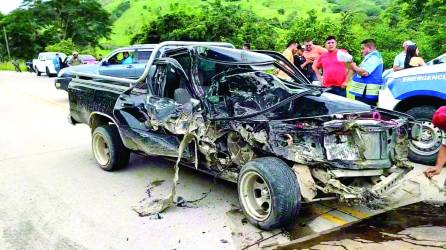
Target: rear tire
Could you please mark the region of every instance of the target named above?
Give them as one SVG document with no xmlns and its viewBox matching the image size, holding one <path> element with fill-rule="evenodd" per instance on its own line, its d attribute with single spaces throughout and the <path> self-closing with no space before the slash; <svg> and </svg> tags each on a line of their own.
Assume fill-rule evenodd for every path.
<svg viewBox="0 0 446 250">
<path fill-rule="evenodd" d="M 249 162 L 241 169 L 238 180 L 238 188 L 239 200 L 244 213 L 249 222 L 264 230 L 270 230 L 286 226 L 294 223 L 300 210 L 301 202 L 301 195 L 299 186 L 295 175 L 291 168 L 283 161 L 277 158 L 272 157 L 256 158 Z"/>
<path fill-rule="evenodd" d="M 443 132 L 438 128 L 433 125 L 432 120 L 433 115 L 437 108 L 438 107 L 426 105 L 427 106 L 423 106 L 415 107 L 405 112 L 414 117 L 418 121 L 422 122 L 424 132 L 420 141 L 410 141 L 409 146 L 409 159 L 415 162 L 430 165 L 434 164 L 436 160 L 439 149 L 441 145 L 441 141 L 443 136 Z"/>
<path fill-rule="evenodd" d="M 100 126 L 95 129 L 92 134 L 92 151 L 97 163 L 103 170 L 108 171 L 114 171 L 122 168 L 127 165 L 130 156 L 130 152 L 123 144 L 119 135 L 118 129 L 114 126 Z"/>
</svg>

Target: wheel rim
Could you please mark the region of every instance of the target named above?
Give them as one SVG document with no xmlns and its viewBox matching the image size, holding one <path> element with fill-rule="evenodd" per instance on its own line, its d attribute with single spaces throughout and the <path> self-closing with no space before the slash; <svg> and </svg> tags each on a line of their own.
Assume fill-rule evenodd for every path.
<svg viewBox="0 0 446 250">
<path fill-rule="evenodd" d="M 270 189 L 264 179 L 260 175 L 255 172 L 248 172 L 243 175 L 240 181 L 239 192 L 240 190 L 240 199 L 246 213 L 251 217 L 258 221 L 262 221 L 266 220 L 269 216 L 271 212 L 272 201 Z"/>
<path fill-rule="evenodd" d="M 425 156 L 432 155 L 438 152 L 442 142 L 443 132 L 439 128 L 435 127 L 431 121 L 422 121 L 422 134 L 420 140 L 418 141 L 411 140 L 409 144 L 410 150 L 416 154 Z"/>
<path fill-rule="evenodd" d="M 93 138 L 93 151 L 96 159 L 99 164 L 103 166 L 107 165 L 110 159 L 110 151 L 107 143 L 103 136 L 99 134 L 95 134 Z"/>
</svg>

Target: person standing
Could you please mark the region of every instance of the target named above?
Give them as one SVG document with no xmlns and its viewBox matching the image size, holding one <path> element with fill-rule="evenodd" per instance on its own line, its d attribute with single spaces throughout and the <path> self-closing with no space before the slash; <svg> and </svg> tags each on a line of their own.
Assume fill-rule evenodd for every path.
<svg viewBox="0 0 446 250">
<path fill-rule="evenodd" d="M 307 38 L 304 42 L 305 51 L 304 51 L 303 55 L 306 59 L 307 60 L 309 65 L 310 65 L 309 69 L 310 81 L 316 81 L 317 77 L 315 73 L 312 68 L 313 64 L 321 55 L 327 51 L 327 50 L 323 48 L 320 46 L 313 44 L 313 40 L 311 38 Z"/>
<path fill-rule="evenodd" d="M 78 52 L 74 51 L 72 54 L 72 58 L 69 60 L 68 60 L 67 64 L 70 66 L 74 66 L 78 65 L 83 64 L 83 62 L 80 58 L 78 54 Z"/>
<path fill-rule="evenodd" d="M 350 84 L 349 89 L 349 93 L 355 96 L 355 100 L 358 100 L 370 105 L 376 106 L 378 99 L 379 90 L 383 82 L 382 74 L 383 72 L 383 60 L 380 53 L 376 49 L 376 42 L 372 39 L 367 39 L 361 42 L 361 52 L 364 58 L 359 67 L 352 61 L 351 66 L 355 73 Z"/>
<path fill-rule="evenodd" d="M 52 60 L 54 66 L 57 73 L 60 71 L 61 67 L 61 59 L 58 53 L 56 53 Z"/>
<path fill-rule="evenodd" d="M 416 45 L 411 45 L 409 46 L 408 46 L 404 63 L 404 69 L 409 68 L 421 66 L 425 66 L 426 65 L 424 61 L 420 56 L 419 58 L 419 51 Z"/>
<path fill-rule="evenodd" d="M 291 40 L 287 43 L 287 47 L 282 53 L 282 55 L 289 61 L 294 64 L 294 54 L 298 44 L 297 41 L 293 40 Z M 289 78 L 288 74 L 287 74 L 281 70 L 278 70 L 277 77 L 278 77 L 282 79 L 288 80 Z M 285 64 L 284 67 L 286 67 Z"/>
<path fill-rule="evenodd" d="M 244 42 L 242 46 L 242 49 L 247 51 L 251 51 L 251 44 L 248 42 Z"/>
<path fill-rule="evenodd" d="M 317 78 L 323 87 L 332 88 L 328 92 L 341 96 L 346 97 L 346 88 L 348 81 L 351 77 L 353 72 L 349 67 L 346 67 L 346 63 L 352 62 L 352 57 L 347 51 L 343 50 L 337 49 L 337 44 L 335 36 L 328 36 L 325 41 L 325 47 L 328 51 L 321 55 L 313 65 L 312 69 L 315 73 Z M 323 73 L 323 77 L 322 79 L 320 71 L 322 69 Z"/>
<path fill-rule="evenodd" d="M 295 51 L 297 48 L 298 42 L 294 40 L 292 40 L 287 43 L 287 47 L 282 53 L 282 54 L 286 59 L 292 63 L 294 63 L 294 55 Z"/>
<path fill-rule="evenodd" d="M 398 71 L 404 69 L 404 63 L 408 46 L 416 44 L 409 40 L 408 40 L 404 42 L 403 43 L 403 51 L 395 57 L 393 65 L 393 71 Z"/>
<path fill-rule="evenodd" d="M 309 63 L 305 58 L 303 55 L 304 50 L 300 44 L 298 45 L 297 46 L 296 52 L 294 55 L 294 65 L 301 70 L 301 71 L 307 79 L 310 79 L 309 70 Z"/>
</svg>

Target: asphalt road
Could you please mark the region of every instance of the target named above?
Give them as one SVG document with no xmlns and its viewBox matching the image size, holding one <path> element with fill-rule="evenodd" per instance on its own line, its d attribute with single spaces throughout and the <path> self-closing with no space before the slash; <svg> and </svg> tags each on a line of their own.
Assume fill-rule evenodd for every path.
<svg viewBox="0 0 446 250">
<path fill-rule="evenodd" d="M 54 78 L 38 77 L 29 73 L 0 72 L 0 249 L 238 249 L 251 245 L 252 250 L 265 245 L 289 241 L 287 236 L 278 232 L 263 232 L 242 221 L 242 216 L 237 210 L 238 204 L 236 186 L 186 168 L 181 168 L 178 194 L 188 200 L 195 200 L 203 197 L 204 192 L 209 194 L 193 207 L 175 207 L 162 214 L 161 219 L 138 216 L 131 208 L 144 199 L 161 198 L 169 192 L 173 173 L 173 163 L 161 159 L 133 154 L 128 168 L 112 173 L 103 171 L 96 165 L 90 149 L 90 129 L 85 125 L 72 126 L 67 122 L 68 108 L 67 92 L 54 89 Z M 345 236 L 341 241 L 337 235 L 293 248 L 331 249 L 335 248 L 346 249 L 366 248 L 371 249 L 420 249 L 424 247 L 446 247 L 446 237 L 431 239 L 441 231 L 446 235 L 445 226 L 440 224 L 422 230 L 417 227 L 391 232 L 397 234 L 403 232 L 402 237 L 413 237 L 406 241 L 391 239 L 377 243 L 359 239 L 369 233 L 365 228 L 358 234 Z M 423 244 L 413 241 L 417 236 Z M 151 198 L 146 194 L 149 186 Z"/>
<path fill-rule="evenodd" d="M 40 77 L 27 73 L 0 72 L 0 101 L 1 127 L 0 146 L 0 248 L 15 249 L 42 249 L 46 248 L 61 249 L 127 249 L 131 248 L 148 249 L 231 249 L 236 247 L 236 243 L 232 240 L 231 223 L 224 214 L 232 208 L 231 204 L 237 204 L 236 186 L 218 180 L 215 185 L 212 177 L 182 168 L 180 175 L 179 195 L 189 200 L 199 199 L 202 194 L 212 189 L 208 196 L 199 203 L 196 208 L 182 208 L 176 207 L 163 214 L 163 218 L 158 220 L 138 216 L 131 208 L 147 197 L 146 190 L 151 181 L 166 180 L 162 185 L 152 188 L 151 195 L 160 197 L 168 193 L 173 173 L 172 163 L 159 159 L 132 155 L 129 166 L 124 170 L 111 173 L 103 171 L 97 167 L 90 149 L 90 129 L 84 125 L 71 126 L 67 121 L 68 109 L 67 93 L 54 89 L 54 78 Z"/>
</svg>

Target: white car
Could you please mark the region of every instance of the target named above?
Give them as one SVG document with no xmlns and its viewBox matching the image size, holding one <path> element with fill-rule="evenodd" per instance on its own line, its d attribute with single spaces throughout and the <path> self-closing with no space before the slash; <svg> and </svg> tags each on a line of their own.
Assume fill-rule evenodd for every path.
<svg viewBox="0 0 446 250">
<path fill-rule="evenodd" d="M 58 53 L 60 57 L 62 62 L 63 62 L 66 57 L 66 54 L 59 52 L 43 52 L 38 54 L 38 59 L 33 59 L 33 64 L 34 70 L 39 77 L 42 73 L 46 73 L 47 76 L 54 76 L 58 73 L 53 62 L 53 60 Z"/>
</svg>

